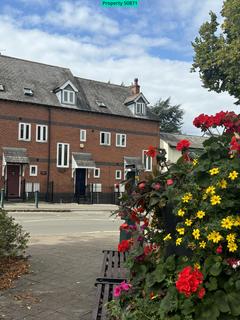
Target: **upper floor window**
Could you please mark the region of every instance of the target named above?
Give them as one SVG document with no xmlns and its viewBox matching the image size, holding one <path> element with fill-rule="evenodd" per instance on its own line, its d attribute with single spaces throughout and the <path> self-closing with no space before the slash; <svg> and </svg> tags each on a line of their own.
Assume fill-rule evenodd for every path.
<svg viewBox="0 0 240 320">
<path fill-rule="evenodd" d="M 37 171 L 37 165 L 30 165 L 29 174 L 31 176 L 37 176 L 37 173 L 38 169 Z"/>
<path fill-rule="evenodd" d="M 115 173 L 115 179 L 117 180 L 121 180 L 122 178 L 122 171 L 120 170 L 116 170 Z"/>
<path fill-rule="evenodd" d="M 26 141 L 30 141 L 31 139 L 31 124 L 27 123 L 19 123 L 19 128 L 18 139 L 21 140 Z"/>
<path fill-rule="evenodd" d="M 63 143 L 57 143 L 57 167 L 69 168 L 69 144 Z"/>
<path fill-rule="evenodd" d="M 100 132 L 100 145 L 111 145 L 111 133 L 107 132 Z"/>
<path fill-rule="evenodd" d="M 36 141 L 39 142 L 47 142 L 48 136 L 48 126 L 46 125 L 37 125 L 36 128 Z"/>
<path fill-rule="evenodd" d="M 94 171 L 94 178 L 100 178 L 100 168 L 95 168 Z"/>
<path fill-rule="evenodd" d="M 82 129 L 80 131 L 80 141 L 82 142 L 86 142 L 86 130 Z"/>
<path fill-rule="evenodd" d="M 126 134 L 121 134 L 117 133 L 116 136 L 116 146 L 119 147 L 126 147 Z"/>
<path fill-rule="evenodd" d="M 143 150 L 143 164 L 146 172 L 147 171 L 152 171 L 152 157 L 146 155 L 147 150 Z"/>
<path fill-rule="evenodd" d="M 75 92 L 71 90 L 64 89 L 62 93 L 62 102 L 68 104 L 75 104 Z"/>
<path fill-rule="evenodd" d="M 145 115 L 146 112 L 145 103 L 143 103 L 137 102 L 136 105 L 136 114 L 139 115 Z"/>
</svg>

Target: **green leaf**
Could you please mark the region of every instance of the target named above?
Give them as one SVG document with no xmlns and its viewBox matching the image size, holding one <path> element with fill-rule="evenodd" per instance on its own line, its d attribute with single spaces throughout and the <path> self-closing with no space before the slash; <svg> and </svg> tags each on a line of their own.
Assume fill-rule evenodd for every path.
<svg viewBox="0 0 240 320">
<path fill-rule="evenodd" d="M 240 290 L 240 280 L 238 280 L 235 282 L 235 286 L 238 291 Z"/>
<path fill-rule="evenodd" d="M 174 271 L 176 267 L 175 262 L 175 257 L 176 256 L 172 255 L 170 256 L 166 259 L 165 266 L 166 264 L 166 269 L 170 271 Z"/>
<path fill-rule="evenodd" d="M 158 264 L 160 265 L 157 265 L 157 267 L 154 273 L 155 273 L 155 276 L 156 282 L 160 283 L 166 278 L 165 269 L 163 265 L 162 264 Z"/>
<path fill-rule="evenodd" d="M 160 197 L 153 196 L 155 197 L 151 197 L 149 202 L 149 206 L 152 207 L 156 205 L 156 203 L 157 205 L 160 200 Z"/>
<path fill-rule="evenodd" d="M 219 262 L 215 262 L 217 263 L 214 263 L 211 267 L 209 271 L 211 275 L 215 276 L 215 277 L 219 275 L 221 273 L 222 269 L 222 264 Z"/>
<path fill-rule="evenodd" d="M 218 307 L 220 311 L 220 312 L 225 313 L 229 312 L 230 310 L 229 304 L 228 303 L 227 296 L 224 291 L 220 290 L 219 290 L 215 292 L 214 297 L 215 302 Z"/>
<path fill-rule="evenodd" d="M 240 292 L 232 292 L 227 294 L 227 300 L 229 304 L 231 310 L 231 314 L 235 316 L 239 316 L 240 314 L 240 309 L 239 296 Z"/>
<path fill-rule="evenodd" d="M 165 320 L 165 316 L 170 312 L 176 311 L 178 306 L 178 301 L 176 288 L 174 287 L 170 287 L 165 297 L 161 300 L 160 305 L 159 313 L 162 320 Z"/>
<path fill-rule="evenodd" d="M 210 291 L 212 291 L 216 290 L 218 286 L 217 283 L 217 279 L 214 277 L 210 277 L 209 282 L 208 282 L 205 284 L 207 289 Z"/>
<path fill-rule="evenodd" d="M 185 315 L 188 315 L 194 312 L 194 304 L 190 299 L 186 299 L 183 304 L 181 308 L 182 309 L 182 313 Z"/>
<path fill-rule="evenodd" d="M 151 288 L 156 282 L 155 272 L 151 272 L 153 273 L 148 273 L 146 276 L 146 281 L 145 279 L 146 283 L 146 286 L 149 288 Z"/>
</svg>

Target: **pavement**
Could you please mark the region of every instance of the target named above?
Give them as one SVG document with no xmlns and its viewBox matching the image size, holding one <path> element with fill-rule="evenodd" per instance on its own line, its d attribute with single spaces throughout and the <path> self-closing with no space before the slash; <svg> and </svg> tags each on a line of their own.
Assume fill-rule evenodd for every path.
<svg viewBox="0 0 240 320">
<path fill-rule="evenodd" d="M 14 283 L 14 288 L 0 292 L 0 320 L 7 320 L 90 320 L 96 291 L 94 284 L 96 278 L 100 272 L 103 257 L 102 249 L 117 249 L 120 221 L 110 216 L 112 208 L 102 207 L 102 211 L 99 207 L 85 205 L 85 210 L 76 210 L 65 212 L 14 212 L 10 213 L 16 220 L 22 224 L 25 230 L 31 233 L 31 241 L 26 254 L 30 256 L 29 260 L 31 265 L 30 273 L 23 276 Z"/>
<path fill-rule="evenodd" d="M 4 205 L 4 209 L 10 212 L 57 212 L 88 211 L 112 211 L 117 209 L 117 206 L 112 204 L 94 204 L 90 205 L 73 203 L 55 203 L 39 202 L 38 207 L 37 209 L 35 203 L 29 202 L 5 202 Z"/>
</svg>

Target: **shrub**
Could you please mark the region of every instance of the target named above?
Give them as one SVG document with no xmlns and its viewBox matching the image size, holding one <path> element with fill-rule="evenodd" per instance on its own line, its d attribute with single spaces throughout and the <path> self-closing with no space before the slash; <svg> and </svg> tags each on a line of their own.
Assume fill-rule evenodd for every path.
<svg viewBox="0 0 240 320">
<path fill-rule="evenodd" d="M 23 254 L 23 253 L 27 246 L 27 243 L 29 239 L 29 233 L 24 232 L 21 225 L 15 222 L 15 219 L 9 216 L 6 211 L 0 210 L 0 257 L 10 257 L 17 256 Z"/>
<path fill-rule="evenodd" d="M 116 319 L 127 320 L 147 319 L 174 320 L 229 320 L 240 319 L 240 306 L 238 301 L 240 293 L 240 200 L 239 196 L 240 184 L 240 116 L 232 112 L 221 112 L 213 116 L 201 115 L 193 121 L 195 125 L 205 131 L 211 128 L 223 127 L 223 134 L 218 136 L 214 135 L 204 142 L 204 150 L 198 159 L 193 159 L 188 149 L 190 144 L 183 140 L 177 147 L 183 154 L 182 158 L 166 172 L 157 172 L 143 182 L 139 183 L 123 204 L 118 213 L 121 217 L 130 218 L 136 222 L 136 228 L 131 228 L 132 232 L 131 247 L 125 247 L 129 252 L 128 266 L 130 270 L 130 280 L 131 290 L 121 295 L 117 301 L 110 304 L 110 308 Z"/>
</svg>

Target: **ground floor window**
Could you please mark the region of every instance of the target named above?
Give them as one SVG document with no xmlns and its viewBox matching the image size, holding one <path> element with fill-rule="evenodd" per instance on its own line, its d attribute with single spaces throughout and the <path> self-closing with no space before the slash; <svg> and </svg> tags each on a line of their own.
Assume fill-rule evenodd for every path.
<svg viewBox="0 0 240 320">
<path fill-rule="evenodd" d="M 68 168 L 69 166 L 69 144 L 63 143 L 57 143 L 57 167 L 63 167 Z"/>
</svg>

